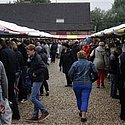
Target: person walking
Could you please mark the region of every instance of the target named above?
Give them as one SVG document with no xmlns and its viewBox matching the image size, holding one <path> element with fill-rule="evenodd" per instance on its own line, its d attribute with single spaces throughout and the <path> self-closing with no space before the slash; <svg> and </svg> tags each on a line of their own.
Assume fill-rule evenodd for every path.
<svg viewBox="0 0 125 125">
<path fill-rule="evenodd" d="M 69 77 L 68 74 L 68 72 L 75 59 L 74 58 L 72 51 L 70 48 L 69 44 L 67 43 L 63 43 L 62 45 L 63 49 L 61 53 L 60 62 L 59 63 L 60 71 L 62 68 L 62 70 L 65 75 L 67 83 L 68 84 L 64 86 L 66 87 L 72 87 L 72 82 Z"/>
<path fill-rule="evenodd" d="M 40 90 L 40 94 L 41 96 L 45 95 L 42 93 L 44 93 L 44 89 L 45 87 L 46 95 L 47 96 L 49 96 L 49 86 L 47 81 L 49 78 L 49 71 L 46 75 L 46 77 L 45 77 L 42 85 L 41 86 Z M 46 65 L 47 66 L 48 65 L 47 60 L 47 58 L 48 60 L 47 55 L 44 51 L 44 49 L 40 46 L 36 46 L 36 51 L 41 57 L 43 61 Z M 44 88 L 43 89 L 43 87 L 44 87 Z"/>
<path fill-rule="evenodd" d="M 30 58 L 31 62 L 30 63 L 29 72 L 28 70 L 29 74 L 29 75 L 32 81 L 32 85 L 31 96 L 30 98 L 33 104 L 34 104 L 34 108 L 32 116 L 32 118 L 28 120 L 43 120 L 48 117 L 49 114 L 47 110 L 43 104 L 40 100 L 39 98 L 40 88 L 43 83 L 44 79 L 44 74 L 46 67 L 46 66 L 42 60 L 42 58 L 36 53 L 36 49 L 35 45 L 31 44 L 30 44 L 25 48 L 27 49 L 27 53 Z M 39 118 L 39 111 L 41 111 L 42 114 Z"/>
<path fill-rule="evenodd" d="M 117 47 L 118 48 L 114 48 L 114 51 L 112 48 L 111 54 L 109 58 L 109 71 L 108 72 L 110 73 L 111 81 L 111 94 L 110 94 L 112 98 L 119 99 L 118 89 L 120 78 L 119 62 L 119 55 L 120 55 L 122 51 L 121 48 Z"/>
<path fill-rule="evenodd" d="M 99 42 L 99 46 L 92 51 L 90 55 L 91 58 L 95 53 L 95 56 L 93 57 L 95 57 L 93 62 L 95 65 L 98 71 L 98 75 L 99 77 L 97 81 L 97 88 L 101 88 L 100 87 L 104 88 L 105 86 L 104 82 L 105 76 L 105 70 L 108 66 L 108 61 L 105 49 L 105 43 L 103 42 Z"/>
<path fill-rule="evenodd" d="M 77 55 L 78 61 L 74 62 L 71 67 L 68 73 L 71 80 L 72 80 L 73 84 L 73 88 L 77 101 L 77 106 L 79 111 L 79 115 L 81 118 L 81 122 L 86 122 L 87 120 L 86 115 L 88 108 L 89 97 L 91 92 L 92 87 L 92 83 L 96 80 L 97 80 L 98 76 L 96 68 L 94 64 L 86 59 L 86 56 L 84 51 L 82 50 L 77 53 Z"/>
<path fill-rule="evenodd" d="M 50 50 L 51 62 L 55 63 L 56 56 L 57 48 L 57 43 L 55 42 L 53 42 L 50 48 Z"/>
</svg>

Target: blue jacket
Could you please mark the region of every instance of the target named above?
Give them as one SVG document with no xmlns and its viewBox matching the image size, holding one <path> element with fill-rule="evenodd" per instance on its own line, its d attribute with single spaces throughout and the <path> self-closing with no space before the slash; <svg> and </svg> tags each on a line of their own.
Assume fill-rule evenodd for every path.
<svg viewBox="0 0 125 125">
<path fill-rule="evenodd" d="M 98 77 L 97 72 L 97 70 L 94 64 L 91 62 L 85 59 L 79 59 L 79 60 L 73 63 L 68 73 L 69 75 L 69 76 L 74 83 L 91 83 L 95 81 L 96 79 L 97 81 L 97 75 Z M 96 77 L 92 80 L 91 76 L 91 73 Z"/>
</svg>

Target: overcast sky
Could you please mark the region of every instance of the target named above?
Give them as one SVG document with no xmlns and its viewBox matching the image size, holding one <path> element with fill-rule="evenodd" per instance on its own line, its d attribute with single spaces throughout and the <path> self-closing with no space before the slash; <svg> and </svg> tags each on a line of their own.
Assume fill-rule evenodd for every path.
<svg viewBox="0 0 125 125">
<path fill-rule="evenodd" d="M 64 2 L 90 2 L 90 7 L 92 11 L 95 7 L 101 8 L 103 10 L 107 10 L 111 8 L 114 1 L 115 0 L 51 0 L 51 2 L 59 2 L 57 3 Z M 8 3 L 9 1 L 12 2 L 17 0 L 0 0 L 0 3 Z"/>
</svg>

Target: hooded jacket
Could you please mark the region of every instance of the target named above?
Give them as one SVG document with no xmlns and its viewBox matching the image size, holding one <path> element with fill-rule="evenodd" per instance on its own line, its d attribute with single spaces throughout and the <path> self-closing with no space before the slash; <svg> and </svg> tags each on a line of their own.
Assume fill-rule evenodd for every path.
<svg viewBox="0 0 125 125">
<path fill-rule="evenodd" d="M 103 47 L 99 46 L 95 49 L 95 57 L 93 62 L 95 65 L 97 69 L 102 69 L 107 68 L 108 64 L 108 61 L 105 49 Z M 90 55 L 91 56 L 93 56 L 94 53 L 94 49 Z"/>
</svg>

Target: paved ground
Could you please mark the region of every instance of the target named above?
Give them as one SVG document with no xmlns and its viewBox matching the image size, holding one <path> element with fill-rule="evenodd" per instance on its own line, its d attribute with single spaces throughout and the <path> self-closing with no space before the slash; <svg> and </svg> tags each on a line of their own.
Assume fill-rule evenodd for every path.
<svg viewBox="0 0 125 125">
<path fill-rule="evenodd" d="M 90 125 L 125 125 L 125 122 L 122 122 L 119 118 L 120 111 L 120 107 L 119 100 L 113 99 L 109 96 L 110 90 L 109 91 L 110 85 L 108 81 L 106 84 L 106 88 L 104 89 L 97 89 L 95 83 L 93 84 L 93 88 L 90 99 L 89 103 L 89 107 L 87 117 L 88 121 L 86 123 L 82 123 L 80 122 L 80 118 L 78 115 L 78 111 L 76 105 L 76 100 L 73 91 L 71 87 L 69 88 L 63 86 L 66 84 L 64 74 L 59 71 L 58 62 L 58 60 L 56 60 L 56 63 L 54 63 L 50 64 L 49 68 L 50 74 L 49 87 L 50 85 L 50 96 L 46 97 L 46 96 L 41 97 L 42 102 L 43 101 L 47 108 L 50 114 L 48 118 L 44 121 L 40 123 L 27 123 L 25 119 L 31 117 L 32 109 L 32 105 L 30 101 L 28 101 L 24 104 L 19 104 L 20 111 L 21 115 L 21 119 L 18 121 L 13 121 L 13 124 L 20 125 L 83 125 L 81 124 Z"/>
</svg>

